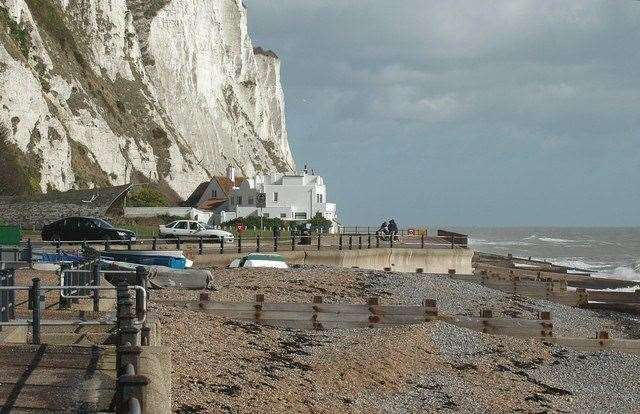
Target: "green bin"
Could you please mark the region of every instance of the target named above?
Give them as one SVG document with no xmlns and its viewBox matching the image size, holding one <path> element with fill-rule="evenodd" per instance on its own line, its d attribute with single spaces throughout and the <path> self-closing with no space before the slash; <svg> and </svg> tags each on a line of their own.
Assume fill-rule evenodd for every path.
<svg viewBox="0 0 640 414">
<path fill-rule="evenodd" d="M 14 226 L 0 225 L 0 245 L 11 246 L 16 246 L 20 244 L 22 237 L 22 232 L 20 227 Z"/>
</svg>

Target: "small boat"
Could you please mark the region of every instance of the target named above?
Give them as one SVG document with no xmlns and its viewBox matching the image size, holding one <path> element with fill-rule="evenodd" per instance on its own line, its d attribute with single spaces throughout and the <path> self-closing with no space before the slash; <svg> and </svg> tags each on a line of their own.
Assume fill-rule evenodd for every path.
<svg viewBox="0 0 640 414">
<path fill-rule="evenodd" d="M 234 259 L 230 264 L 228 268 L 254 268 L 258 267 L 275 268 L 289 268 L 283 256 L 276 254 L 264 254 L 254 253 L 243 257 Z"/>
<path fill-rule="evenodd" d="M 100 252 L 101 259 L 113 262 L 120 262 L 150 266 L 161 266 L 176 269 L 184 269 L 192 266 L 193 262 L 185 257 L 182 251 L 138 251 L 134 250 L 118 251 L 109 250 L 109 251 Z"/>
</svg>

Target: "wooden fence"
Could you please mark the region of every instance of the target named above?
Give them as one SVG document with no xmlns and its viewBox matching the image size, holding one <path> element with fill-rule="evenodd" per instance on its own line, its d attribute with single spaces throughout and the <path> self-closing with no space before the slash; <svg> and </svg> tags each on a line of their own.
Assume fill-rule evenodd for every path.
<svg viewBox="0 0 640 414">
<path fill-rule="evenodd" d="M 607 331 L 600 331 L 595 338 L 576 338 L 554 337 L 551 312 L 540 312 L 537 319 L 516 318 L 495 316 L 492 310 L 486 309 L 481 311 L 478 316 L 458 315 L 448 315 L 439 313 L 436 303 L 433 299 L 424 299 L 421 305 L 410 306 L 404 305 L 380 305 L 378 298 L 369 298 L 365 304 L 324 303 L 322 296 L 315 296 L 312 303 L 266 303 L 262 294 L 258 294 L 253 302 L 227 302 L 211 301 L 209 293 L 202 293 L 199 300 L 155 300 L 156 303 L 167 306 L 175 306 L 207 313 L 226 319 L 249 321 L 253 323 L 287 328 L 320 330 L 336 328 L 373 328 L 381 326 L 419 324 L 439 320 L 461 327 L 488 334 L 528 338 L 538 338 L 544 341 L 586 351 L 613 350 L 640 355 L 640 340 L 610 339 Z"/>
<path fill-rule="evenodd" d="M 452 274 L 451 278 L 477 283 L 507 293 L 542 299 L 571 306 L 616 310 L 628 312 L 640 312 L 640 289 L 633 292 L 612 291 L 578 288 L 574 290 L 569 290 L 569 284 L 565 275 L 551 272 L 535 271 L 524 269 L 512 269 L 483 265 L 476 267 L 473 275 L 460 275 Z"/>
</svg>

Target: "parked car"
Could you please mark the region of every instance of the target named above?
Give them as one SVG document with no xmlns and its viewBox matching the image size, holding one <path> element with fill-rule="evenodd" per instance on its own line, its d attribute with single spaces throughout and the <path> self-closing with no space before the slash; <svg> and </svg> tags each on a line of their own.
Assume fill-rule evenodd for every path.
<svg viewBox="0 0 640 414">
<path fill-rule="evenodd" d="M 129 230 L 116 228 L 111 224 L 103 219 L 86 217 L 71 217 L 59 220 L 43 227 L 41 234 L 43 241 L 74 241 L 93 240 L 136 241 L 136 234 Z"/>
<path fill-rule="evenodd" d="M 234 259 L 230 264 L 228 268 L 253 268 L 257 267 L 280 268 L 289 268 L 283 256 L 276 254 L 265 254 L 253 253 L 243 257 Z"/>
<path fill-rule="evenodd" d="M 224 237 L 224 243 L 234 243 L 234 237 L 232 233 L 205 225 L 197 221 L 191 220 L 178 220 L 165 225 L 159 225 L 159 232 L 161 237 L 172 239 L 175 238 L 206 238 L 219 243 Z"/>
</svg>

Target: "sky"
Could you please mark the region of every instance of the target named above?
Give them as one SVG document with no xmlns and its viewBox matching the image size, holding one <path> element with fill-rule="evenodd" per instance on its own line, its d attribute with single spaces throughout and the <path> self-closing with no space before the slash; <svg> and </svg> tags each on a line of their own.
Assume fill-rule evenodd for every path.
<svg viewBox="0 0 640 414">
<path fill-rule="evenodd" d="M 604 1 L 584 0 L 445 0 L 243 0 L 248 9 L 249 27 L 254 44 L 274 50 L 281 58 L 289 139 L 299 168 L 307 164 L 326 178 L 329 200 L 337 203 L 342 224 L 374 225 L 394 217 L 401 227 L 435 224 L 466 226 L 640 226 L 640 2 L 631 0 Z"/>
</svg>

